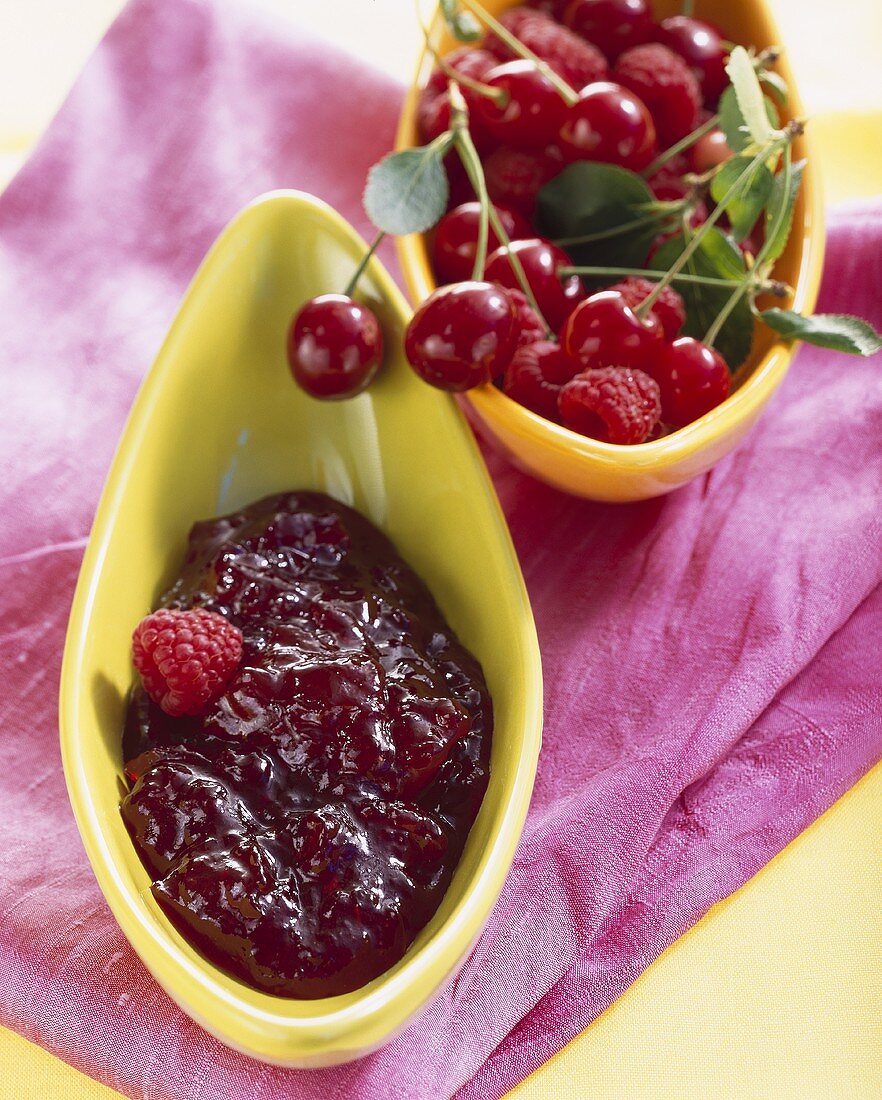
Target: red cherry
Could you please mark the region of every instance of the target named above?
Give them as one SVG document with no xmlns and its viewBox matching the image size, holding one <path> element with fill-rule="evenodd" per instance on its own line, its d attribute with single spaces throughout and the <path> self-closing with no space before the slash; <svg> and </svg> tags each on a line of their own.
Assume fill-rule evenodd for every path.
<svg viewBox="0 0 882 1100">
<path fill-rule="evenodd" d="M 656 33 L 656 39 L 685 59 L 700 84 L 705 103 L 714 106 L 728 83 L 725 67 L 726 53 L 723 46 L 721 34 L 712 26 L 700 20 L 679 14 L 662 21 Z"/>
<path fill-rule="evenodd" d="M 718 166 L 731 156 L 732 152 L 727 143 L 726 136 L 721 129 L 713 129 L 696 142 L 691 151 L 691 161 L 693 171 L 700 174 Z"/>
<path fill-rule="evenodd" d="M 559 21 L 563 18 L 563 13 L 570 0 L 526 0 L 526 7 L 541 11 L 551 16 L 555 19 Z"/>
<path fill-rule="evenodd" d="M 614 61 L 623 50 L 650 41 L 653 28 L 652 18 L 647 0 L 571 0 L 564 11 L 562 22 L 584 38 L 598 46 L 610 61 Z"/>
<path fill-rule="evenodd" d="M 344 295 L 330 294 L 314 298 L 307 302 L 293 319 L 288 333 L 287 354 L 289 364 L 295 379 L 302 389 L 314 397 L 329 399 L 350 398 L 365 389 L 379 369 L 383 353 L 382 332 L 377 318 L 369 308 Z"/>
<path fill-rule="evenodd" d="M 491 69 L 482 82 L 503 93 L 501 104 L 489 96 L 478 96 L 475 111 L 485 131 L 498 141 L 520 149 L 542 149 L 554 139 L 562 121 L 565 110 L 565 103 L 551 81 L 538 70 L 532 62 L 525 60 L 515 60 Z"/>
<path fill-rule="evenodd" d="M 469 281 L 438 288 L 418 307 L 407 328 L 404 343 L 405 353 L 411 365 L 419 376 L 436 387 L 451 391 L 463 391 L 485 383 L 505 369 L 515 349 L 518 327 L 514 305 L 504 290 L 487 282 Z"/>
<path fill-rule="evenodd" d="M 485 158 L 484 167 L 487 190 L 494 203 L 502 203 L 518 210 L 527 217 L 531 217 L 535 210 L 537 195 L 541 188 L 562 170 L 563 162 L 560 152 L 553 145 L 540 152 L 517 150 L 501 145 Z"/>
<path fill-rule="evenodd" d="M 651 310 L 644 319 L 639 318 L 621 293 L 614 291 L 601 291 L 588 298 L 578 306 L 570 316 L 561 333 L 561 344 L 567 354 L 578 361 L 582 368 L 623 367 L 649 370 L 647 364 L 657 356 L 663 343 L 663 328 L 656 315 Z"/>
<path fill-rule="evenodd" d="M 579 369 L 578 364 L 571 360 L 557 343 L 546 341 L 537 341 L 518 348 L 506 369 L 503 385 L 505 394 L 526 408 L 551 421 L 559 422 L 558 401 L 562 386 L 573 378 Z"/>
<path fill-rule="evenodd" d="M 682 427 L 694 421 L 724 401 L 730 395 L 730 375 L 725 361 L 717 351 L 690 337 L 681 337 L 665 347 L 645 368 L 658 384 L 661 393 L 662 420 L 675 427 Z"/>
<path fill-rule="evenodd" d="M 479 233 L 480 205 L 479 201 L 471 201 L 458 206 L 442 217 L 435 230 L 432 248 L 433 267 L 439 283 L 450 283 L 470 280 L 472 275 Z M 503 227 L 509 238 L 514 240 L 532 235 L 532 230 L 524 216 L 514 209 L 498 204 L 496 210 Z M 502 244 L 491 228 L 488 234 L 488 251 L 494 250 Z"/>
<path fill-rule="evenodd" d="M 539 238 L 532 238 L 513 242 L 510 250 L 504 247 L 499 248 L 489 257 L 485 272 L 487 279 L 504 287 L 517 289 L 520 285 L 510 260 L 510 253 L 515 254 L 521 262 L 527 282 L 546 321 L 556 332 L 577 304 L 585 298 L 585 292 L 580 278 L 574 274 L 563 279 L 557 276 L 558 268 L 572 265 L 572 260 L 564 251 L 552 243 Z"/>
<path fill-rule="evenodd" d="M 640 171 L 649 164 L 655 151 L 656 141 L 655 127 L 648 109 L 636 95 L 619 85 L 609 82 L 596 82 L 583 89 L 577 102 L 567 112 L 559 133 L 559 144 L 566 161 L 591 160 L 616 164 L 634 171 Z"/>
</svg>

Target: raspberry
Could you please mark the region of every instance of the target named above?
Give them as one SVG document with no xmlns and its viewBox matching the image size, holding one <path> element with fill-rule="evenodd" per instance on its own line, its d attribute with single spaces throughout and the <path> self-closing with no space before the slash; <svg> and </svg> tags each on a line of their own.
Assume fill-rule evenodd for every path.
<svg viewBox="0 0 882 1100">
<path fill-rule="evenodd" d="M 562 387 L 558 402 L 558 411 L 565 427 L 608 443 L 630 445 L 645 442 L 653 432 L 661 417 L 660 386 L 642 370 L 617 367 L 606 367 L 583 371 Z"/>
<path fill-rule="evenodd" d="M 450 110 L 448 94 L 449 77 L 442 69 L 436 68 L 432 72 L 425 86 L 420 93 L 417 108 L 417 115 L 419 130 L 424 142 L 429 142 L 449 128 L 450 120 Z M 445 57 L 445 63 L 458 73 L 480 82 L 488 72 L 497 65 L 497 58 L 484 50 L 466 47 L 454 51 Z M 471 112 L 476 94 L 462 86 L 463 95 Z"/>
<path fill-rule="evenodd" d="M 684 60 L 667 47 L 656 42 L 631 48 L 620 56 L 615 67 L 615 78 L 641 98 L 651 112 L 662 147 L 672 146 L 695 128 L 702 102 L 701 91 L 697 79 Z"/>
<path fill-rule="evenodd" d="M 579 369 L 579 365 L 569 358 L 557 343 L 541 340 L 520 347 L 515 353 L 506 370 L 503 383 L 503 391 L 511 398 L 526 408 L 551 421 L 559 422 L 558 401 L 562 386 L 573 378 Z"/>
<path fill-rule="evenodd" d="M 493 202 L 511 206 L 529 218 L 534 213 L 538 191 L 562 170 L 563 164 L 558 153 L 550 149 L 540 153 L 515 150 L 503 145 L 491 153 L 484 161 L 486 185 Z"/>
<path fill-rule="evenodd" d="M 599 49 L 556 21 L 547 13 L 526 8 L 516 8 L 501 15 L 500 22 L 529 49 L 552 68 L 557 74 L 577 91 L 587 84 L 608 78 L 608 67 L 605 57 Z M 486 38 L 482 46 L 502 60 L 509 60 L 515 56 L 512 50 L 491 32 Z"/>
<path fill-rule="evenodd" d="M 666 341 L 672 341 L 677 337 L 685 322 L 685 306 L 682 298 L 673 287 L 668 286 L 664 288 L 651 310 L 657 317 L 662 326 Z M 637 277 L 629 277 L 606 289 L 619 292 L 631 308 L 635 309 L 654 290 L 654 284 L 649 280 Z"/>
<path fill-rule="evenodd" d="M 139 623 L 133 634 L 133 659 L 147 694 L 168 714 L 175 717 L 200 714 L 219 696 L 237 668 L 242 654 L 243 638 L 240 630 L 221 615 L 200 608 L 187 610 L 159 610 L 149 615 Z"/>
<path fill-rule="evenodd" d="M 517 348 L 543 340 L 546 336 L 546 329 L 540 317 L 530 304 L 524 292 L 517 289 L 508 289 L 507 294 L 514 304 L 519 331 L 516 344 Z"/>
</svg>

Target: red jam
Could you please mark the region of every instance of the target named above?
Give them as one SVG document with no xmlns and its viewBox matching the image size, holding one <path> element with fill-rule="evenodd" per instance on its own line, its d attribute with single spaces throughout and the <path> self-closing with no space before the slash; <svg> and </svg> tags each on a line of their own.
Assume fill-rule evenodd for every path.
<svg viewBox="0 0 882 1100">
<path fill-rule="evenodd" d="M 265 498 L 235 514 L 195 525 L 181 577 L 159 603 L 168 608 L 204 607 L 229 617 L 245 635 L 242 664 L 220 699 L 198 718 L 170 718 L 138 688 L 130 705 L 122 746 L 131 789 L 122 802 L 123 817 L 153 882 L 152 894 L 185 936 L 215 963 L 258 989 L 283 996 L 314 998 L 351 992 L 399 960 L 441 902 L 483 797 L 488 778 L 493 709 L 480 666 L 447 626 L 427 589 L 382 534 L 358 513 L 319 493 L 301 492 Z"/>
</svg>

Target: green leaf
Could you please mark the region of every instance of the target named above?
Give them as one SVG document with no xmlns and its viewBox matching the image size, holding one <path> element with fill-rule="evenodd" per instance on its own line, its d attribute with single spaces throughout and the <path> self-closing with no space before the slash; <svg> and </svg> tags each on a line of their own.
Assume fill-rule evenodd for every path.
<svg viewBox="0 0 882 1100">
<path fill-rule="evenodd" d="M 843 314 L 820 314 L 805 316 L 793 311 L 776 309 L 765 310 L 759 315 L 768 326 L 788 340 L 798 339 L 817 346 L 855 355 L 868 356 L 882 350 L 882 336 L 868 323 L 860 318 Z"/>
<path fill-rule="evenodd" d="M 766 241 L 763 251 L 763 259 L 772 263 L 780 257 L 786 246 L 792 226 L 795 202 L 799 192 L 806 161 L 802 160 L 792 165 L 785 217 L 781 222 L 777 222 L 776 214 L 783 199 L 784 177 L 782 172 L 774 177 L 771 197 L 767 206 L 766 225 Z M 769 232 L 775 227 L 773 232 Z"/>
<path fill-rule="evenodd" d="M 541 234 L 548 238 L 570 240 L 610 233 L 602 239 L 561 245 L 577 264 L 589 266 L 643 266 L 651 244 L 664 222 L 654 208 L 654 196 L 645 181 L 634 173 L 615 165 L 583 161 L 571 165 L 541 189 L 538 196 L 536 223 Z M 609 232 L 627 226 L 632 227 L 614 235 Z"/>
<path fill-rule="evenodd" d="M 789 93 L 789 89 L 787 84 L 783 78 L 776 72 L 770 70 L 762 69 L 759 74 L 760 82 L 767 87 L 774 97 L 782 106 L 787 104 Z"/>
<path fill-rule="evenodd" d="M 457 0 L 441 0 L 440 6 L 443 17 L 448 28 L 456 39 L 465 43 L 473 43 L 480 39 L 483 34 L 481 26 L 471 13 L 459 9 Z"/>
<path fill-rule="evenodd" d="M 735 153 L 740 153 L 751 144 L 752 140 L 740 108 L 734 88 L 730 86 L 722 94 L 719 105 L 720 126 L 726 136 L 728 146 Z M 765 109 L 771 126 L 777 127 L 779 122 L 777 110 L 772 100 L 765 96 Z"/>
<path fill-rule="evenodd" d="M 754 164 L 749 177 L 743 183 L 742 190 L 725 205 L 734 238 L 738 243 L 748 236 L 768 201 L 773 189 L 773 176 L 766 166 L 762 163 Z M 737 181 L 743 177 L 753 162 L 752 158 L 741 156 L 726 161 L 711 183 L 711 196 L 718 204 L 722 203 L 726 195 Z"/>
<path fill-rule="evenodd" d="M 388 155 L 370 169 L 363 197 L 364 207 L 368 216 L 375 226 L 389 234 L 400 235 L 426 231 L 434 225 L 446 211 L 450 188 L 442 159 L 447 146 L 433 143 L 425 147 L 409 149 Z"/>
<path fill-rule="evenodd" d="M 719 229 L 711 228 L 686 266 L 686 273 L 729 279 L 743 279 L 747 271 L 741 251 Z M 731 295 L 731 288 L 677 283 L 676 288 L 683 297 L 687 313 L 684 334 L 702 339 Z M 749 295 L 745 295 L 734 309 L 722 328 L 715 342 L 715 346 L 733 372 L 748 357 L 752 343 L 754 324 L 748 300 Z M 684 236 L 679 235 L 664 244 L 653 256 L 652 265 L 655 269 L 669 269 L 685 248 Z"/>
<path fill-rule="evenodd" d="M 743 47 L 737 45 L 732 51 L 726 64 L 726 71 L 734 90 L 740 112 L 751 140 L 759 146 L 764 146 L 773 138 L 773 128 L 767 116 L 762 89 L 751 58 Z"/>
</svg>

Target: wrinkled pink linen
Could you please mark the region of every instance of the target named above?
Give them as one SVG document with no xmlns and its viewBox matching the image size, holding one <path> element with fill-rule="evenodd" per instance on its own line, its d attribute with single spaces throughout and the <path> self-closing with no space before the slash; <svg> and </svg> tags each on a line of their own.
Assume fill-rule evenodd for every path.
<svg viewBox="0 0 882 1100">
<path fill-rule="evenodd" d="M 882 494 L 882 380 L 880 365 L 804 349 L 763 421 L 742 448 L 705 477 L 666 499 L 628 506 L 595 505 L 563 496 L 490 459 L 535 608 L 546 677 L 545 736 L 535 798 L 514 868 L 491 922 L 459 977 L 413 1028 L 374 1056 L 332 1071 L 292 1072 L 258 1064 L 225 1048 L 180 1013 L 147 974 L 114 923 L 87 865 L 65 795 L 57 742 L 57 681 L 67 613 L 94 507 L 135 388 L 151 363 L 192 273 L 223 224 L 250 198 L 271 187 L 296 186 L 322 195 L 367 232 L 359 201 L 365 170 L 391 143 L 401 89 L 342 55 L 236 8 L 182 0 L 136 0 L 112 27 L 28 165 L 0 199 L 0 357 L 4 386 L 0 619 L 0 1021 L 132 1098 L 225 1099 L 499 1097 L 615 1000 L 651 960 L 713 905 L 741 885 L 876 761 L 882 751 L 880 498 Z M 882 204 L 840 210 L 832 219 L 823 306 L 860 312 L 882 324 Z"/>
</svg>

